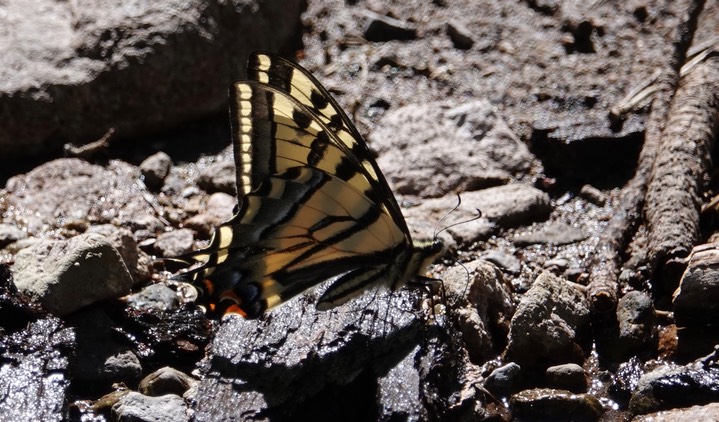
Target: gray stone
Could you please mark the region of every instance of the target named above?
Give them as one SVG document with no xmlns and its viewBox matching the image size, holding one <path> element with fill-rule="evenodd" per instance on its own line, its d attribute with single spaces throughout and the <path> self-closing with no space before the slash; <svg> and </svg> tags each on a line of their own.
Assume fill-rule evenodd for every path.
<svg viewBox="0 0 719 422">
<path fill-rule="evenodd" d="M 719 244 L 713 243 L 697 246 L 691 253 L 686 270 L 682 276 L 679 287 L 675 292 L 673 298 L 673 310 L 678 326 L 702 326 L 715 323 L 719 318 Z"/>
<path fill-rule="evenodd" d="M 711 421 L 715 421 L 719 420 L 719 403 L 710 403 L 703 405 L 699 405 L 683 408 L 666 410 L 637 416 L 630 421 L 634 422 L 688 422 Z"/>
<path fill-rule="evenodd" d="M 507 397 L 517 391 L 521 381 L 521 367 L 512 361 L 492 371 L 485 381 L 485 388 L 494 394 L 501 397 Z"/>
<path fill-rule="evenodd" d="M 149 285 L 137 293 L 132 294 L 126 297 L 127 305 L 138 310 L 146 310 L 151 308 L 164 311 L 178 310 L 180 303 L 177 293 L 165 285 L 157 283 Z"/>
<path fill-rule="evenodd" d="M 242 2 L 165 0 L 161 2 L 125 4 L 106 0 L 94 0 L 78 3 L 19 0 L 3 6 L 0 40 L 4 53 L 0 59 L 0 149 L 5 157 L 60 151 L 63 140 L 94 141 L 113 127 L 118 140 L 145 132 L 160 130 L 226 108 L 227 86 L 240 77 L 248 53 L 257 49 L 278 49 L 294 36 L 299 22 L 301 1 L 250 1 Z"/>
<path fill-rule="evenodd" d="M 629 403 L 629 410 L 635 414 L 643 414 L 660 410 L 702 404 L 719 400 L 719 372 L 716 368 L 706 369 L 696 369 L 688 366 L 678 367 L 667 363 L 643 375 L 640 379 L 636 389 L 633 393 Z"/>
<path fill-rule="evenodd" d="M 545 373 L 547 384 L 550 388 L 568 390 L 574 393 L 579 393 L 586 392 L 588 388 L 588 384 L 589 380 L 583 368 L 575 363 L 570 363 L 566 364 L 558 365 L 547 368 Z"/>
<path fill-rule="evenodd" d="M 589 303 L 584 295 L 565 281 L 547 272 L 543 272 L 537 278 L 528 292 L 523 296 L 510 324 L 509 342 L 506 351 L 507 357 L 522 365 L 559 364 L 571 362 L 580 363 L 584 362 L 584 353 L 580 344 L 581 332 L 586 329 L 589 321 Z"/>
<path fill-rule="evenodd" d="M 86 221 L 98 225 L 110 223 L 117 227 L 136 228 L 155 230 L 164 228 L 145 199 L 147 192 L 143 184 L 138 181 L 140 173 L 136 167 L 118 160 L 114 160 L 104 166 L 95 165 L 79 159 L 73 158 L 55 160 L 42 164 L 26 174 L 15 176 L 9 179 L 6 185 L 7 193 L 6 197 L 7 205 L 16 210 L 5 222 L 16 225 L 32 235 L 44 233 L 48 230 L 65 227 L 68 222 Z"/>
<path fill-rule="evenodd" d="M 185 394 L 191 386 L 197 383 L 192 377 L 176 369 L 169 367 L 163 367 L 150 374 L 141 380 L 138 387 L 139 392 L 148 396 L 160 396 L 168 394 L 174 394 L 181 396 Z"/>
<path fill-rule="evenodd" d="M 97 234 L 89 233 L 72 238 L 66 241 L 45 240 L 34 246 L 21 250 L 16 256 L 13 268 L 15 284 L 19 291 L 36 299 L 49 311 L 57 315 L 65 315 L 83 307 L 101 300 L 117 297 L 129 293 L 132 283 L 132 278 L 118 252 L 105 237 Z"/>
<path fill-rule="evenodd" d="M 565 390 L 538 388 L 523 391 L 514 395 L 510 399 L 510 404 L 514 417 L 523 420 L 549 420 L 558 422 L 581 421 L 596 421 L 605 412 L 598 399 L 588 394 L 576 394 Z"/>
<path fill-rule="evenodd" d="M 0 224 L 0 250 L 6 246 L 19 240 L 27 237 L 27 233 L 22 230 L 18 227 L 14 225 L 8 224 Z"/>
<path fill-rule="evenodd" d="M 390 110 L 384 115 L 379 125 L 369 136 L 370 143 L 379 155 L 377 161 L 396 193 L 426 197 L 440 197 L 450 192 L 475 190 L 509 182 L 515 174 L 526 171 L 532 163 L 532 157 L 527 148 L 511 131 L 492 105 L 485 101 L 476 101 L 460 104 L 450 101 L 425 104 L 413 104 Z M 472 208 L 481 208 L 480 204 Z"/>
<path fill-rule="evenodd" d="M 154 190 L 159 190 L 170 171 L 172 164 L 171 158 L 165 152 L 157 152 L 144 160 L 140 165 L 140 170 L 144 179 L 145 184 L 150 188 Z"/>
<path fill-rule="evenodd" d="M 184 228 L 160 234 L 154 244 L 155 251 L 162 257 L 176 257 L 188 253 L 192 251 L 194 236 L 193 231 L 186 228 Z"/>
<path fill-rule="evenodd" d="M 207 192 L 211 193 L 218 192 L 223 192 L 232 195 L 234 195 L 236 191 L 236 171 L 234 163 L 230 161 L 221 161 L 210 165 L 202 170 L 197 181 L 198 186 Z"/>
<path fill-rule="evenodd" d="M 106 313 L 95 307 L 90 307 L 79 311 L 68 317 L 67 322 L 74 330 L 76 338 L 75 352 L 70 362 L 70 371 L 75 379 L 93 383 L 103 383 L 122 382 L 135 384 L 143 371 L 138 358 L 128 345 L 117 336 L 113 335 L 114 327 L 113 323 Z"/>
<path fill-rule="evenodd" d="M 462 24 L 456 21 L 450 21 L 447 25 L 447 33 L 451 40 L 455 48 L 463 50 L 467 50 L 471 48 L 475 42 L 473 38 L 473 34 Z"/>
<path fill-rule="evenodd" d="M 121 398 L 112 408 L 112 415 L 115 420 L 133 422 L 176 422 L 189 421 L 188 408 L 182 397 L 172 394 L 156 397 L 151 397 L 135 392 L 130 392 Z"/>
<path fill-rule="evenodd" d="M 519 246 L 526 246 L 535 244 L 562 245 L 570 244 L 582 241 L 588 238 L 588 234 L 581 229 L 564 222 L 553 222 L 543 227 L 537 232 L 519 235 L 513 238 L 512 242 Z"/>
</svg>

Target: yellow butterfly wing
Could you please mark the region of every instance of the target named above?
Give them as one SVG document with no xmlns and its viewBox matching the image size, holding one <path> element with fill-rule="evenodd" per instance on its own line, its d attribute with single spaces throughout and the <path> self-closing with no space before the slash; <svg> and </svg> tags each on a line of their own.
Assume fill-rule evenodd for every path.
<svg viewBox="0 0 719 422">
<path fill-rule="evenodd" d="M 192 259 L 203 264 L 181 276 L 202 288 L 209 309 L 223 312 L 234 312 L 253 318 L 327 279 L 338 277 L 320 299 L 318 308 L 325 309 L 342 303 L 372 285 L 384 282 L 394 289 L 416 276 L 442 249 L 438 241 L 423 245 L 414 245 L 398 205 L 361 136 L 326 90 L 306 71 L 293 63 L 267 53 L 254 53 L 249 60 L 248 77 L 253 80 L 234 83 L 231 89 L 231 115 L 240 200 L 236 215 L 217 229 L 208 247 L 193 254 Z"/>
</svg>

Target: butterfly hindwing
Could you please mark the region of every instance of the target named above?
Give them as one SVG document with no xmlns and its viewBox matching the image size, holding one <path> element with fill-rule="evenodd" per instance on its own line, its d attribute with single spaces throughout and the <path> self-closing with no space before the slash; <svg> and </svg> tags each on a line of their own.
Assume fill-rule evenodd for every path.
<svg viewBox="0 0 719 422">
<path fill-rule="evenodd" d="M 284 59 L 260 51 L 249 58 L 248 80 L 232 84 L 230 103 L 233 140 L 237 170 L 238 210 L 232 219 L 218 227 L 208 247 L 192 254 L 191 258 L 202 265 L 181 275 L 201 288 L 210 308 L 224 312 L 235 312 L 253 318 L 327 279 L 336 278 L 320 299 L 318 308 L 325 309 L 343 303 L 369 286 L 385 282 L 394 288 L 405 283 L 432 260 L 442 249 L 439 243 L 418 247 L 413 243 L 398 205 L 363 139 L 333 98 L 307 71 Z"/>
</svg>

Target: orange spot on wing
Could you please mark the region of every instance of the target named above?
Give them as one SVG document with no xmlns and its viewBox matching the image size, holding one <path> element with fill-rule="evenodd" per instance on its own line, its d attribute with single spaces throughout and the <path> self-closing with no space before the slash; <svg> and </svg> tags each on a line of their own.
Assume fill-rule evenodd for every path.
<svg viewBox="0 0 719 422">
<path fill-rule="evenodd" d="M 208 296 L 212 296 L 215 292 L 215 288 L 214 284 L 211 280 L 207 279 L 203 279 L 202 283 L 206 292 Z"/>
<path fill-rule="evenodd" d="M 233 313 L 234 314 L 238 314 L 242 316 L 243 318 L 247 318 L 247 314 L 238 305 L 234 304 L 232 304 L 225 310 L 225 314 Z"/>
</svg>

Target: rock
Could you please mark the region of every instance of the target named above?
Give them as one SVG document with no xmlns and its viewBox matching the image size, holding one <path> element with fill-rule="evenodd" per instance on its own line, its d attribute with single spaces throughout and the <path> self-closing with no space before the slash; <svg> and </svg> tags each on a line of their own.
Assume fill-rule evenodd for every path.
<svg viewBox="0 0 719 422">
<path fill-rule="evenodd" d="M 236 192 L 236 172 L 234 163 L 230 161 L 221 161 L 210 165 L 202 170 L 197 180 L 197 185 L 202 189 L 209 193 L 219 192 L 223 192 L 234 196 Z"/>
<path fill-rule="evenodd" d="M 427 221 L 427 215 L 436 215 L 438 219 L 452 211 L 443 222 L 447 226 L 460 223 L 448 229 L 453 238 L 457 241 L 465 244 L 484 239 L 497 232 L 499 226 L 508 228 L 543 220 L 548 216 L 552 209 L 550 200 L 547 194 L 533 187 L 518 183 L 462 193 L 462 205 L 454 211 L 458 201 L 455 195 L 440 198 L 425 199 L 418 206 L 404 210 L 408 221 Z M 476 219 L 478 208 L 482 214 L 482 218 Z"/>
<path fill-rule="evenodd" d="M 221 192 L 211 194 L 204 207 L 200 208 L 200 213 L 184 221 L 183 226 L 194 230 L 205 237 L 209 237 L 215 229 L 223 223 L 231 219 L 233 215 L 233 210 L 238 201 L 234 196 Z"/>
<path fill-rule="evenodd" d="M 71 377 L 68 373 L 68 357 L 71 353 L 74 342 L 72 331 L 62 327 L 60 320 L 51 317 L 29 323 L 26 327 L 9 335 L 4 333 L 0 337 L 0 352 L 3 358 L 0 367 L 0 390 L 5 398 L 0 401 L 0 421 L 66 421 L 65 405 L 68 399 L 68 390 Z"/>
<path fill-rule="evenodd" d="M 42 0 L 38 2 L 18 1 L 4 8 L 2 33 L 0 37 L 5 53 L 0 64 L 0 145 L 3 157 L 59 153 L 65 140 L 93 141 L 114 127 L 117 139 L 126 139 L 138 134 L 162 130 L 226 108 L 227 86 L 241 75 L 249 52 L 259 49 L 277 49 L 293 38 L 298 27 L 302 1 L 252 1 L 241 3 L 166 0 L 161 3 L 138 3 L 133 6 L 102 0 L 76 4 Z M 212 77 L 208 77 L 208 69 L 212 69 Z"/>
<path fill-rule="evenodd" d="M 6 246 L 19 240 L 27 237 L 27 233 L 22 230 L 16 226 L 8 224 L 0 224 L 0 250 Z"/>
<path fill-rule="evenodd" d="M 499 397 L 507 397 L 516 392 L 521 384 L 521 367 L 512 361 L 492 371 L 486 380 L 484 386 L 488 390 L 493 394 Z"/>
<path fill-rule="evenodd" d="M 719 319 L 719 244 L 713 243 L 695 247 L 689 258 L 687 267 L 682 276 L 679 287 L 675 292 L 673 298 L 673 307 L 675 319 L 678 326 L 691 326 L 713 324 Z"/>
<path fill-rule="evenodd" d="M 495 250 L 487 250 L 478 257 L 481 259 L 493 263 L 503 270 L 513 274 L 518 274 L 521 269 L 521 263 L 519 259 L 512 255 Z"/>
<path fill-rule="evenodd" d="M 505 340 L 509 327 L 509 321 L 515 310 L 510 290 L 506 284 L 501 272 L 492 264 L 481 260 L 477 260 L 464 265 L 469 272 L 469 279 L 464 267 L 452 267 L 442 275 L 447 304 L 455 316 L 457 325 L 462 334 L 462 338 L 466 346 L 471 361 L 476 364 L 481 364 L 500 353 L 505 344 Z"/>
<path fill-rule="evenodd" d="M 121 337 L 113 335 L 114 327 L 113 322 L 106 313 L 99 309 L 93 308 L 87 308 L 68 317 L 68 325 L 74 328 L 77 343 L 74 355 L 70 361 L 70 369 L 74 379 L 80 382 L 86 382 L 98 387 L 104 383 L 108 386 L 114 382 L 124 382 L 132 385 L 139 379 L 142 372 L 142 367 L 138 358 L 125 341 Z"/>
<path fill-rule="evenodd" d="M 56 315 L 62 316 L 101 300 L 117 297 L 129 293 L 132 283 L 132 278 L 116 249 L 101 235 L 90 233 L 74 237 L 66 241 L 45 240 L 34 246 L 21 250 L 16 256 L 13 268 L 15 284 L 19 291 L 36 299 L 49 311 Z"/>
<path fill-rule="evenodd" d="M 151 397 L 135 392 L 130 392 L 121 398 L 112 408 L 112 416 L 115 420 L 122 421 L 165 422 L 176 422 L 189 421 L 188 409 L 183 399 L 179 396 L 172 394 L 156 397 Z"/>
<path fill-rule="evenodd" d="M 580 190 L 580 196 L 588 201 L 593 204 L 601 207 L 605 205 L 606 201 L 606 195 L 596 188 L 590 185 L 583 185 Z"/>
<path fill-rule="evenodd" d="M 396 193 L 424 197 L 440 197 L 450 192 L 461 192 L 479 189 L 507 183 L 517 174 L 525 172 L 533 164 L 533 158 L 528 149 L 512 132 L 492 105 L 486 101 L 475 101 L 464 103 L 443 101 L 434 103 L 412 104 L 395 109 L 389 109 L 383 116 L 378 127 L 369 135 L 369 142 L 378 154 L 377 162 Z"/>
<path fill-rule="evenodd" d="M 163 284 L 150 284 L 139 292 L 125 297 L 129 307 L 139 310 L 143 310 L 149 308 L 153 308 L 162 311 L 175 311 L 180 307 L 180 302 L 176 292 Z"/>
<path fill-rule="evenodd" d="M 587 327 L 589 320 L 589 303 L 583 294 L 564 281 L 547 272 L 543 272 L 537 278 L 527 293 L 523 296 L 510 325 L 509 341 L 506 351 L 506 358 L 511 359 L 524 366 L 560 364 L 570 362 L 581 363 L 585 360 L 581 344 L 583 332 Z"/>
<path fill-rule="evenodd" d="M 473 38 L 473 34 L 462 24 L 456 21 L 450 21 L 447 25 L 447 33 L 451 40 L 455 48 L 462 50 L 466 50 L 471 49 L 475 42 Z"/>
<path fill-rule="evenodd" d="M 28 234 L 43 233 L 54 228 L 62 228 L 70 221 L 90 221 L 96 225 L 110 223 L 117 227 L 142 228 L 153 230 L 164 229 L 163 225 L 153 213 L 144 197 L 147 192 L 143 184 L 138 181 L 139 173 L 138 168 L 115 159 L 105 166 L 94 165 L 79 159 L 57 159 L 38 166 L 26 174 L 12 177 L 7 181 L 7 204 L 16 210 L 12 215 L 13 222 L 6 218 L 5 222 L 27 230 Z"/>
<path fill-rule="evenodd" d="M 176 257 L 191 252 L 193 247 L 194 237 L 193 231 L 186 228 L 184 228 L 160 234 L 154 244 L 154 248 L 158 255 L 164 257 Z"/>
<path fill-rule="evenodd" d="M 396 40 L 404 41 L 416 39 L 417 35 L 417 27 L 407 22 L 406 22 L 368 10 L 363 10 L 363 14 L 366 20 L 366 24 L 364 32 L 365 39 L 372 42 L 382 42 Z"/>
<path fill-rule="evenodd" d="M 131 231 L 125 228 L 115 226 L 110 224 L 92 226 L 88 229 L 87 233 L 97 233 L 106 237 L 119 252 L 126 266 L 130 272 L 133 278 L 133 284 L 135 285 L 142 281 L 146 281 L 150 279 L 150 271 L 151 273 L 150 262 L 151 258 L 145 253 L 141 251 Z"/>
<path fill-rule="evenodd" d="M 161 188 L 164 181 L 170 171 L 172 164 L 171 158 L 165 152 L 157 152 L 144 160 L 140 165 L 140 169 L 145 183 L 151 190 L 157 191 Z"/>
<path fill-rule="evenodd" d="M 138 388 L 139 392 L 147 396 L 162 396 L 168 394 L 174 394 L 181 396 L 196 382 L 192 377 L 182 372 L 170 367 L 163 367 L 150 374 L 141 380 Z"/>
<path fill-rule="evenodd" d="M 707 403 L 719 400 L 719 369 L 696 369 L 688 367 L 677 367 L 670 365 L 664 365 L 645 374 L 641 377 L 629 403 L 629 411 L 635 414 L 644 414 L 661 410 Z"/>
<path fill-rule="evenodd" d="M 594 396 L 587 394 L 575 394 L 565 390 L 539 388 L 523 391 L 514 395 L 510 399 L 510 404 L 514 417 L 523 420 L 535 420 L 568 421 L 597 421 L 604 411 L 601 404 Z"/>
<path fill-rule="evenodd" d="M 566 245 L 579 242 L 588 238 L 588 234 L 581 229 L 572 226 L 564 222 L 558 221 L 544 226 L 537 232 L 515 236 L 511 241 L 518 246 L 525 246 L 537 244 L 558 245 Z"/>
<path fill-rule="evenodd" d="M 218 376 L 202 379 L 197 391 L 196 420 L 217 420 L 228 414 L 240 414 L 250 418 L 261 415 L 285 418 L 313 419 L 371 417 L 373 408 L 391 420 L 401 417 L 418 420 L 426 412 L 440 412 L 450 419 L 455 415 L 447 411 L 460 397 L 444 389 L 463 388 L 452 381 L 461 371 L 461 351 L 453 348 L 445 325 L 426 326 L 414 311 L 419 292 L 415 290 L 401 289 L 390 295 L 382 291 L 358 297 L 331 311 L 321 312 L 313 308 L 318 292 L 310 292 L 284 304 L 260 320 L 246 320 L 228 316 L 220 326 L 212 346 L 209 359 L 210 369 Z M 391 392 L 377 385 L 389 386 L 388 373 L 392 376 L 393 389 L 401 390 L 405 384 L 409 389 L 404 397 L 401 391 Z M 244 385 L 241 389 L 231 387 L 238 384 Z"/>
<path fill-rule="evenodd" d="M 627 406 L 632 394 L 638 386 L 639 381 L 644 373 L 642 362 L 637 357 L 633 357 L 626 362 L 620 364 L 609 387 L 609 395 L 623 407 Z"/>
<path fill-rule="evenodd" d="M 630 291 L 620 298 L 617 308 L 617 317 L 619 324 L 619 334 L 618 341 L 622 346 L 623 354 L 627 357 L 646 351 L 650 354 L 656 349 L 657 337 L 656 318 L 652 300 L 646 293 L 639 291 Z"/>
<path fill-rule="evenodd" d="M 568 364 L 558 365 L 547 368 L 545 374 L 547 384 L 550 388 L 566 390 L 576 393 L 582 393 L 587 391 L 588 387 L 588 378 L 583 368 L 576 364 L 570 363 Z"/>
<path fill-rule="evenodd" d="M 688 408 L 673 409 L 637 416 L 630 421 L 634 422 L 687 422 L 710 421 L 719 420 L 719 403 L 707 403 L 709 404 L 687 407 Z"/>
</svg>

